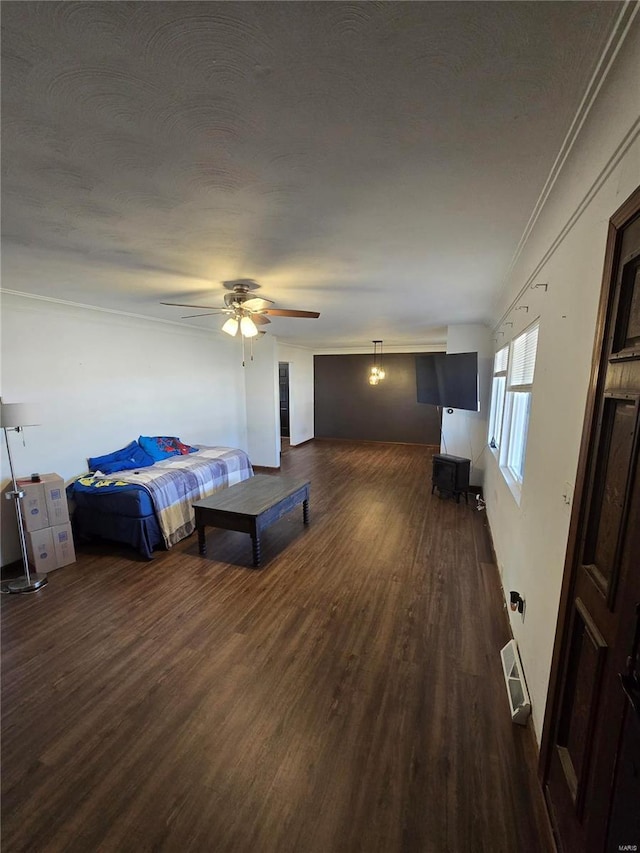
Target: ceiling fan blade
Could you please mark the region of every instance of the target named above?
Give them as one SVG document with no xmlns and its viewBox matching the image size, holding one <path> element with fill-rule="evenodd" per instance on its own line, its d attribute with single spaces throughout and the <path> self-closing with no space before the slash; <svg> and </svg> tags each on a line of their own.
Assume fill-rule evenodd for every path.
<svg viewBox="0 0 640 853">
<path fill-rule="evenodd" d="M 260 311 L 260 313 L 275 316 L 292 317 L 309 318 L 317 318 L 320 316 L 319 312 L 296 310 L 288 309 L 268 308 Z"/>
<path fill-rule="evenodd" d="M 243 308 L 247 308 L 253 311 L 268 307 L 266 303 L 273 304 L 273 300 L 267 299 L 263 297 L 253 297 L 241 303 Z"/>
<path fill-rule="evenodd" d="M 214 311 L 211 311 L 203 313 L 182 316 L 181 319 L 185 319 L 197 317 L 201 317 L 213 315 L 230 314 L 235 313 L 231 310 L 218 310 Z"/>
<path fill-rule="evenodd" d="M 209 306 L 197 305 L 182 303 L 176 303 L 162 302 L 159 304 L 177 307 L 183 307 L 199 309 L 214 310 L 224 310 L 226 306 Z"/>
<path fill-rule="evenodd" d="M 260 325 L 269 324 L 271 321 L 266 317 L 260 314 L 251 313 L 251 318 L 256 325 Z"/>
</svg>

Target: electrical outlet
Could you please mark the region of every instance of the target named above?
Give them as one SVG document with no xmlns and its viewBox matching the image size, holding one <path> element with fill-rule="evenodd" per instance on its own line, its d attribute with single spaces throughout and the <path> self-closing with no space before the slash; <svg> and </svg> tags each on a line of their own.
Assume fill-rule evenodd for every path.
<svg viewBox="0 0 640 853">
<path fill-rule="evenodd" d="M 514 612 L 520 613 L 523 623 L 525 616 L 525 599 L 521 596 L 519 592 L 515 590 L 511 590 L 509 593 L 509 599 L 510 609 Z"/>
</svg>

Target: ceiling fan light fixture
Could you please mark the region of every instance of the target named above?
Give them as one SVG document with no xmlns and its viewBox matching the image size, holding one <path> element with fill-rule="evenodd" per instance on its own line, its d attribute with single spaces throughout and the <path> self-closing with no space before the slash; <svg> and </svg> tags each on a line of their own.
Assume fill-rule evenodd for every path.
<svg viewBox="0 0 640 853">
<path fill-rule="evenodd" d="M 230 335 L 231 336 L 235 336 L 237 333 L 239 324 L 237 319 L 234 317 L 229 317 L 225 322 L 222 327 L 222 331 Z"/>
<path fill-rule="evenodd" d="M 258 335 L 258 329 L 256 325 L 250 316 L 242 316 L 240 323 L 240 329 L 243 336 L 249 338 L 254 337 Z"/>
<path fill-rule="evenodd" d="M 222 331 L 233 337 L 237 335 L 239 330 L 242 343 L 243 357 L 242 365 L 245 366 L 244 353 L 244 338 L 252 339 L 265 334 L 259 327 L 271 323 L 269 315 L 280 317 L 307 318 L 319 318 L 319 312 L 290 309 L 271 308 L 273 301 L 265 297 L 252 296 L 252 292 L 260 288 L 259 284 L 250 278 L 222 282 L 228 292 L 224 296 L 224 305 L 214 306 L 185 303 L 162 302 L 163 305 L 201 310 L 206 310 L 206 314 L 187 315 L 184 319 L 215 314 L 226 314 L 230 315 L 222 326 Z"/>
</svg>

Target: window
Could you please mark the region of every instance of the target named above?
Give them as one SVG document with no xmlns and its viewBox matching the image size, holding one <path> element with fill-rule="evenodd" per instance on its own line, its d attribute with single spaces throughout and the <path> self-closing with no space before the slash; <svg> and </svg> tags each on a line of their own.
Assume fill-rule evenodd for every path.
<svg viewBox="0 0 640 853">
<path fill-rule="evenodd" d="M 489 445 L 499 451 L 499 458 L 501 469 L 517 497 L 523 480 L 525 462 L 531 399 L 535 368 L 539 324 L 536 322 L 495 355 L 489 427 Z"/>
<path fill-rule="evenodd" d="M 507 469 L 518 483 L 522 482 L 523 477 L 529 414 L 530 392 L 508 392 L 507 396 L 508 418 L 509 422 L 508 433 L 503 460 Z"/>
<path fill-rule="evenodd" d="M 491 397 L 491 404 L 489 416 L 489 429 L 488 438 L 490 447 L 497 450 L 500 446 L 506 387 L 506 379 L 509 347 L 507 346 L 496 353 L 494 360 L 494 366 Z"/>
</svg>

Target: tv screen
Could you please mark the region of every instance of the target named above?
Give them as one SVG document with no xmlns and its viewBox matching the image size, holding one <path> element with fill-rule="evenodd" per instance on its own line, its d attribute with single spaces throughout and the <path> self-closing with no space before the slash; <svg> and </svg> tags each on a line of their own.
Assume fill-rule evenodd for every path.
<svg viewBox="0 0 640 853">
<path fill-rule="evenodd" d="M 430 404 L 441 407 L 443 393 L 442 382 L 444 374 L 442 367 L 446 353 L 430 353 L 424 355 L 416 356 L 415 361 L 416 367 L 417 399 L 418 403 Z"/>
<path fill-rule="evenodd" d="M 417 402 L 450 408 L 478 411 L 477 352 L 448 354 L 442 353 L 432 353 L 416 356 L 416 368 Z"/>
</svg>

